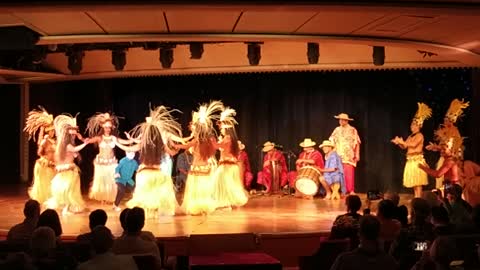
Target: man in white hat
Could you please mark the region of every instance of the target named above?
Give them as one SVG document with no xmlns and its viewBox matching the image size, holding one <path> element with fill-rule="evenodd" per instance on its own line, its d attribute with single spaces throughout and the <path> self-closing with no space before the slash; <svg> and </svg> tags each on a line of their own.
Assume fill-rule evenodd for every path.
<svg viewBox="0 0 480 270">
<path fill-rule="evenodd" d="M 249 190 L 252 180 L 253 180 L 253 176 L 251 172 L 251 169 L 249 160 L 247 152 L 245 150 L 245 145 L 240 141 L 238 141 L 239 150 L 240 150 L 238 157 L 238 161 L 240 162 L 242 177 L 243 182 L 244 180 L 244 187 Z"/>
<path fill-rule="evenodd" d="M 257 178 L 257 183 L 265 186 L 266 188 L 265 193 L 281 193 L 281 187 L 285 186 L 288 182 L 287 173 L 287 168 L 285 158 L 283 154 L 275 148 L 275 144 L 272 142 L 266 142 L 263 147 L 262 151 L 265 152 L 262 171 L 259 172 Z"/>
<path fill-rule="evenodd" d="M 295 181 L 297 177 L 298 173 L 297 172 L 302 168 L 306 166 L 310 166 L 322 169 L 324 168 L 324 163 L 322 154 L 317 150 L 315 148 L 316 142 L 309 138 L 305 138 L 299 145 L 303 148 L 303 152 L 299 156 L 296 162 L 296 171 L 289 172 L 289 183 L 291 187 L 295 187 Z M 295 195 L 297 196 L 301 195 L 296 190 Z"/>
<path fill-rule="evenodd" d="M 354 194 L 354 171 L 358 161 L 360 160 L 360 147 L 361 141 L 358 134 L 357 130 L 349 124 L 349 121 L 354 121 L 346 113 L 342 113 L 333 117 L 340 120 L 339 121 L 340 126 L 336 127 L 328 140 L 335 144 L 335 150 L 341 157 L 344 169 L 345 182 L 346 186 L 346 190 L 348 194 Z"/>
</svg>

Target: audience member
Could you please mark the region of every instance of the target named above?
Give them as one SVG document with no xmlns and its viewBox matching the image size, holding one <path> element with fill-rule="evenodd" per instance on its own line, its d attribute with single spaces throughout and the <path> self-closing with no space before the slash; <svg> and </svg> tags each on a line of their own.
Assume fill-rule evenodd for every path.
<svg viewBox="0 0 480 270">
<path fill-rule="evenodd" d="M 439 237 L 434 241 L 429 249 L 425 252 L 421 258 L 412 268 L 412 270 L 450 270 L 450 263 L 454 260 L 456 252 L 455 242 L 445 237 Z"/>
<path fill-rule="evenodd" d="M 331 268 L 331 270 L 370 269 L 383 269 L 398 270 L 398 265 L 394 258 L 384 252 L 383 248 L 379 244 L 380 228 L 381 226 L 379 221 L 376 217 L 368 215 L 363 217 L 360 221 L 359 234 L 360 244 L 358 248 L 353 251 L 340 254 Z"/>
<path fill-rule="evenodd" d="M 472 208 L 467 202 L 462 199 L 462 187 L 456 184 L 446 190 L 446 199 L 444 199 L 444 205 L 449 215 L 451 223 L 455 225 L 460 232 L 464 227 L 468 227 L 471 224 L 472 220 L 471 218 Z"/>
<path fill-rule="evenodd" d="M 359 222 L 361 215 L 357 213 L 360 209 L 362 204 L 360 198 L 356 195 L 349 195 L 346 199 L 347 213 L 343 215 L 338 216 L 335 220 L 331 229 L 330 238 L 333 239 L 340 239 L 349 238 L 351 241 L 351 248 L 358 246 L 358 234 Z"/>
<path fill-rule="evenodd" d="M 153 256 L 156 260 L 159 266 L 161 265 L 161 261 L 160 254 L 158 247 L 156 243 L 145 239 L 141 237 L 141 231 L 144 226 L 145 218 L 145 211 L 141 208 L 136 207 L 130 210 L 129 210 L 126 216 L 126 221 L 125 225 L 127 234 L 120 238 L 115 240 L 112 250 L 115 254 L 145 255 L 149 255 Z"/>
<path fill-rule="evenodd" d="M 87 233 L 79 235 L 78 234 L 77 241 L 87 242 L 91 241 L 92 232 L 94 228 L 100 225 L 105 226 L 107 221 L 107 215 L 105 211 L 101 209 L 97 209 L 97 210 L 92 211 L 89 216 L 89 227 L 91 231 Z"/>
<path fill-rule="evenodd" d="M 473 207 L 472 214 L 472 218 L 474 229 L 474 233 L 480 233 L 480 204 Z"/>
<path fill-rule="evenodd" d="M 12 227 L 9 231 L 7 235 L 7 239 L 9 242 L 28 241 L 31 237 L 33 232 L 37 226 L 38 221 L 40 213 L 40 204 L 35 200 L 28 200 L 25 204 L 23 212 L 25 217 L 24 221 Z"/>
<path fill-rule="evenodd" d="M 122 229 L 123 229 L 123 232 L 120 238 L 121 238 L 127 235 L 126 222 L 126 217 L 128 213 L 131 209 L 130 208 L 126 208 L 120 213 L 120 217 L 119 217 Z M 148 231 L 141 231 L 140 236 L 142 239 L 147 240 L 154 242 L 156 242 L 156 239 L 152 232 Z"/>
<path fill-rule="evenodd" d="M 56 238 L 57 236 L 57 241 L 59 240 L 62 233 L 62 228 L 59 217 L 56 211 L 51 209 L 48 209 L 41 213 L 38 220 L 37 227 L 40 227 L 45 226 L 50 227 L 55 233 Z"/>
<path fill-rule="evenodd" d="M 429 222 L 430 212 L 431 211 L 430 206 L 427 201 L 421 198 L 414 198 L 411 202 L 411 222 L 407 228 L 402 230 L 399 236 L 393 243 L 390 249 L 390 254 L 394 256 L 400 264 L 400 269 L 410 269 L 416 262 L 421 257 L 421 253 L 419 253 L 414 250 L 415 242 L 432 242 L 434 238 L 433 225 Z"/>
<path fill-rule="evenodd" d="M 103 225 L 99 225 L 92 229 L 90 236 L 90 240 L 93 248 L 95 252 L 95 256 L 90 260 L 84 263 L 79 265 L 78 270 L 95 270 L 99 269 L 106 270 L 120 270 L 118 269 L 127 270 L 133 270 L 137 269 L 137 267 L 132 257 L 133 256 L 119 255 L 114 255 L 111 251 L 114 242 L 114 238 L 111 232 L 108 228 Z"/>
<path fill-rule="evenodd" d="M 40 270 L 41 269 L 49 270 L 50 269 L 56 269 L 60 268 L 56 261 L 56 249 L 57 245 L 55 231 L 51 228 L 46 226 L 42 226 L 37 228 L 34 232 L 31 239 L 31 253 L 32 261 L 36 268 Z"/>
<path fill-rule="evenodd" d="M 399 205 L 400 203 L 400 197 L 397 193 L 391 192 L 387 192 L 384 197 L 387 200 L 389 200 L 393 202 L 396 208 L 395 212 L 394 219 L 398 220 L 401 224 L 403 228 L 408 226 L 408 208 L 404 205 Z"/>
<path fill-rule="evenodd" d="M 442 206 L 436 206 L 431 209 L 431 223 L 433 224 L 435 237 L 441 236 L 444 235 L 450 235 L 454 233 L 455 233 L 455 226 L 450 223 L 450 221 L 447 210 Z"/>
<path fill-rule="evenodd" d="M 394 219 L 395 215 L 395 212 L 397 209 L 393 201 L 389 200 L 381 200 L 378 205 L 377 217 L 380 222 L 381 226 L 380 233 L 380 237 L 382 240 L 390 242 L 396 239 L 400 233 L 401 228 L 401 224 L 398 220 Z"/>
</svg>

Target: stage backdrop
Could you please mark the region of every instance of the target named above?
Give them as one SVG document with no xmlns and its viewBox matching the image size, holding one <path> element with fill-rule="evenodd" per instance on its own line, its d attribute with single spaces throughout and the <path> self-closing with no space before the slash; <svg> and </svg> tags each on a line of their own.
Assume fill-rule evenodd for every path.
<svg viewBox="0 0 480 270">
<path fill-rule="evenodd" d="M 75 114 L 80 111 L 78 119 L 80 127 L 84 130 L 87 118 L 96 112 L 112 111 L 125 118 L 120 121 L 120 131 L 127 131 L 146 117 L 150 106 L 164 105 L 183 111 L 177 116 L 187 132 L 187 125 L 191 118 L 191 113 L 200 103 L 218 99 L 237 110 L 238 136 L 245 144 L 250 157 L 252 167 L 255 172 L 261 167 L 261 149 L 264 142 L 272 141 L 283 146 L 284 151 L 298 154 L 301 150 L 298 144 L 305 138 L 311 138 L 319 144 L 328 137 L 339 122 L 333 116 L 342 112 L 348 113 L 354 120 L 351 124 L 358 129 L 361 140 L 361 158 L 356 171 L 356 190 L 362 192 L 373 189 L 402 191 L 402 175 L 405 162 L 405 153 L 389 142 L 396 135 L 405 137 L 409 135 L 409 125 L 420 101 L 429 104 L 434 109 L 434 118 L 426 121 L 423 130 L 427 142 L 432 140 L 433 131 L 441 122 L 452 98 L 463 98 L 470 100 L 472 96 L 472 70 L 420 70 L 416 71 L 380 71 L 320 73 L 271 73 L 195 76 L 149 77 L 108 80 L 76 81 L 61 83 L 31 85 L 31 106 L 42 105 L 55 115 L 64 112 Z M 93 170 L 92 161 L 97 151 L 92 145 L 82 152 L 82 182 L 86 188 L 91 180 Z M 478 127 L 470 123 L 471 113 L 469 108 L 459 124 L 461 132 L 470 140 L 478 139 Z M 427 153 L 427 161 L 433 167 L 438 156 L 433 153 Z M 32 144 L 31 166 L 35 160 L 34 145 Z M 472 149 L 467 148 L 467 158 L 473 157 Z M 117 157 L 122 158 L 120 150 Z"/>
</svg>

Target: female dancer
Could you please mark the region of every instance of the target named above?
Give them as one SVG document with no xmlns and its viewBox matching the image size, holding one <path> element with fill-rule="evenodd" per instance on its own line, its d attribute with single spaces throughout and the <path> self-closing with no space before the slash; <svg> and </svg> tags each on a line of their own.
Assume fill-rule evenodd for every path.
<svg viewBox="0 0 480 270">
<path fill-rule="evenodd" d="M 69 211 L 74 212 L 81 212 L 85 208 L 85 204 L 82 198 L 80 180 L 79 169 L 74 162 L 74 159 L 78 156 L 78 152 L 84 148 L 89 142 L 89 138 L 85 139 L 83 144 L 75 146 L 75 139 L 77 136 L 78 129 L 75 118 L 68 115 L 59 115 L 54 119 L 55 132 L 58 137 L 58 142 L 55 153 L 56 163 L 56 174 L 51 183 L 51 193 L 52 197 L 45 203 L 48 208 L 57 208 L 63 206 L 62 214 L 66 215 Z"/>
<path fill-rule="evenodd" d="M 221 140 L 215 143 L 216 148 L 222 148 L 221 155 L 218 168 L 215 171 L 213 178 L 214 184 L 214 192 L 213 194 L 218 208 L 224 208 L 231 209 L 231 206 L 242 206 L 246 204 L 248 200 L 247 194 L 244 188 L 239 163 L 237 158 L 239 153 L 238 140 L 234 126 L 237 123 L 234 117 L 236 113 L 234 109 L 226 108 L 221 114 L 220 121 L 221 133 L 222 135 Z"/>
<path fill-rule="evenodd" d="M 41 204 L 45 202 L 50 196 L 50 187 L 51 181 L 55 175 L 55 161 L 54 156 L 56 143 L 54 138 L 55 132 L 53 122 L 53 116 L 47 112 L 44 108 L 40 107 L 40 110 L 33 110 L 29 112 L 26 122 L 24 131 L 28 133 L 30 139 L 32 138 L 38 142 L 37 149 L 38 158 L 35 163 L 33 184 L 28 193 L 31 199 L 37 200 Z M 38 139 L 35 138 L 37 131 L 38 133 Z M 44 136 L 45 131 L 47 134 Z"/>
<path fill-rule="evenodd" d="M 391 140 L 391 142 L 403 149 L 407 149 L 407 161 L 405 165 L 403 180 L 403 183 L 405 187 L 414 189 L 414 194 L 415 198 L 420 198 L 422 195 L 422 186 L 428 185 L 428 179 L 427 174 L 419 168 L 419 165 L 425 164 L 425 160 L 423 156 L 423 148 L 424 138 L 420 130 L 425 120 L 431 117 L 432 111 L 425 103 L 418 103 L 418 109 L 411 123 L 410 127 L 412 134 L 408 137 L 406 141 L 397 136 Z"/>
<path fill-rule="evenodd" d="M 98 113 L 89 119 L 86 130 L 90 138 L 91 143 L 96 143 L 99 148 L 99 152 L 94 161 L 94 177 L 90 191 L 89 198 L 103 202 L 114 202 L 117 191 L 117 187 L 114 178 L 117 161 L 114 153 L 115 141 L 122 144 L 128 144 L 132 142 L 131 140 L 123 140 L 112 135 L 112 131 L 118 127 L 118 118 L 115 116 L 108 113 Z"/>
<path fill-rule="evenodd" d="M 459 159 L 462 159 L 463 145 L 463 140 L 458 129 L 455 125 L 457 121 L 462 115 L 464 110 L 469 106 L 469 102 L 465 102 L 462 100 L 454 99 L 451 103 L 449 108 L 445 116 L 443 125 L 440 126 L 435 132 L 435 139 L 436 143 L 434 144 L 430 142 L 426 147 L 426 149 L 432 151 L 441 152 L 441 145 L 447 143 L 450 138 L 453 138 L 455 145 L 459 145 L 460 142 L 459 153 L 451 153 L 458 156 Z M 443 183 L 444 177 L 442 176 L 437 178 L 436 179 L 436 189 L 443 189 Z M 436 165 L 437 170 L 443 165 L 444 159 L 442 155 L 441 155 Z"/>
<path fill-rule="evenodd" d="M 216 151 L 215 142 L 215 136 L 213 120 L 218 120 L 219 116 L 215 114 L 223 111 L 223 104 L 219 101 L 214 101 L 209 104 L 200 105 L 199 111 L 193 114 L 193 126 L 192 130 L 194 137 L 190 142 L 184 145 L 177 145 L 176 148 L 187 149 L 193 146 L 193 159 L 191 167 L 187 177 L 183 203 L 182 206 L 186 213 L 192 215 L 207 214 L 213 212 L 216 207 L 215 201 L 213 199 L 213 181 L 212 177 L 214 170 L 213 157 Z"/>
<path fill-rule="evenodd" d="M 133 137 L 142 139 L 135 139 L 138 143 L 132 146 L 124 146 L 115 140 L 116 145 L 120 148 L 126 151 L 138 151 L 140 154 L 140 165 L 136 177 L 136 186 L 131 200 L 127 202 L 127 207 L 131 208 L 136 207 L 144 208 L 147 212 L 148 216 L 152 216 L 156 213 L 160 215 L 175 215 L 177 204 L 173 183 L 170 175 L 161 170 L 166 154 L 175 152 L 171 147 L 174 142 L 179 143 L 183 143 L 180 124 L 176 122 L 168 109 L 164 106 L 160 106 L 150 112 L 150 116 L 146 118 L 146 122 L 138 125 L 132 131 Z"/>
</svg>

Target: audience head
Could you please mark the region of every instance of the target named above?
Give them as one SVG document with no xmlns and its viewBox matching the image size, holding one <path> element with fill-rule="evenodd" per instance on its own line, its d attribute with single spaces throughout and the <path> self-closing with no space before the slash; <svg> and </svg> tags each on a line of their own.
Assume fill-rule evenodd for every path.
<svg viewBox="0 0 480 270">
<path fill-rule="evenodd" d="M 405 227 L 408 226 L 408 209 L 405 205 L 401 205 L 400 207 L 399 205 L 397 212 L 398 210 L 398 215 L 397 217 L 400 222 L 404 228 Z"/>
<path fill-rule="evenodd" d="M 126 217 L 126 223 L 127 233 L 130 234 L 135 234 L 140 233 L 144 226 L 145 218 L 145 214 L 144 209 L 137 207 L 133 207 L 128 213 Z"/>
<path fill-rule="evenodd" d="M 431 210 L 431 219 L 433 224 L 442 225 L 449 224 L 449 216 L 447 210 L 442 206 L 433 206 Z"/>
<path fill-rule="evenodd" d="M 461 200 L 463 190 L 461 186 L 457 184 L 452 185 L 454 186 L 449 187 L 446 191 L 447 199 L 450 201 L 454 201 Z"/>
<path fill-rule="evenodd" d="M 454 260 L 456 248 L 455 243 L 450 239 L 446 237 L 439 237 L 435 239 L 430 248 L 430 256 L 434 262 L 440 265 L 448 267 L 453 260 Z"/>
<path fill-rule="evenodd" d="M 96 254 L 102 254 L 107 252 L 112 248 L 114 240 L 114 238 L 110 230 L 106 227 L 102 225 L 100 225 L 93 228 L 92 233 L 91 243 L 94 250 Z"/>
<path fill-rule="evenodd" d="M 101 209 L 97 209 L 97 210 L 92 211 L 89 216 L 89 226 L 92 231 L 96 226 L 102 225 L 105 226 L 105 225 L 107 221 L 107 215 L 105 211 Z"/>
<path fill-rule="evenodd" d="M 355 213 L 359 211 L 362 205 L 360 198 L 356 195 L 348 195 L 346 199 L 347 211 L 351 213 Z"/>
<path fill-rule="evenodd" d="M 430 206 L 426 200 L 419 198 L 413 198 L 411 202 L 411 215 L 412 223 L 421 223 L 425 222 L 430 215 L 430 210 L 431 212 Z"/>
<path fill-rule="evenodd" d="M 363 216 L 360 220 L 359 234 L 360 240 L 361 242 L 368 241 L 377 241 L 380 233 L 380 224 L 379 220 L 374 216 L 368 215 L 367 216 Z"/>
<path fill-rule="evenodd" d="M 431 191 L 426 191 L 422 193 L 422 198 L 427 201 L 427 203 L 431 206 L 429 207 L 440 206 L 440 202 L 437 194 Z M 441 192 L 440 190 L 436 190 L 435 192 Z"/>
<path fill-rule="evenodd" d="M 480 228 L 480 204 L 477 204 L 477 205 L 473 207 L 472 214 L 472 219 L 475 225 L 475 226 Z"/>
<path fill-rule="evenodd" d="M 128 213 L 131 209 L 130 208 L 126 208 L 120 213 L 120 217 L 119 217 L 122 229 L 126 232 L 127 230 L 126 222 L 126 218 Z"/>
<path fill-rule="evenodd" d="M 40 205 L 38 201 L 34 200 L 29 200 L 25 203 L 23 212 L 26 219 L 38 219 L 40 214 Z"/>
<path fill-rule="evenodd" d="M 393 219 L 395 216 L 396 211 L 396 207 L 393 201 L 389 200 L 383 200 L 379 202 L 378 207 L 378 211 L 377 215 L 385 219 Z"/>
<path fill-rule="evenodd" d="M 384 200 L 389 200 L 393 202 L 394 204 L 394 205 L 398 207 L 398 206 L 400 202 L 400 198 L 398 194 L 399 193 L 391 192 L 387 192 L 384 197 L 386 199 Z"/>
<path fill-rule="evenodd" d="M 56 237 L 59 237 L 62 233 L 62 229 L 59 217 L 56 211 L 51 209 L 48 209 L 41 213 L 39 217 L 38 224 L 37 222 L 37 227 L 46 226 L 51 228 L 55 233 Z"/>
<path fill-rule="evenodd" d="M 56 236 L 54 231 L 51 227 L 43 226 L 37 228 L 33 233 L 31 239 L 31 247 L 33 255 L 38 258 L 42 257 L 46 257 L 50 255 L 52 251 L 54 251 L 56 247 Z"/>
</svg>

